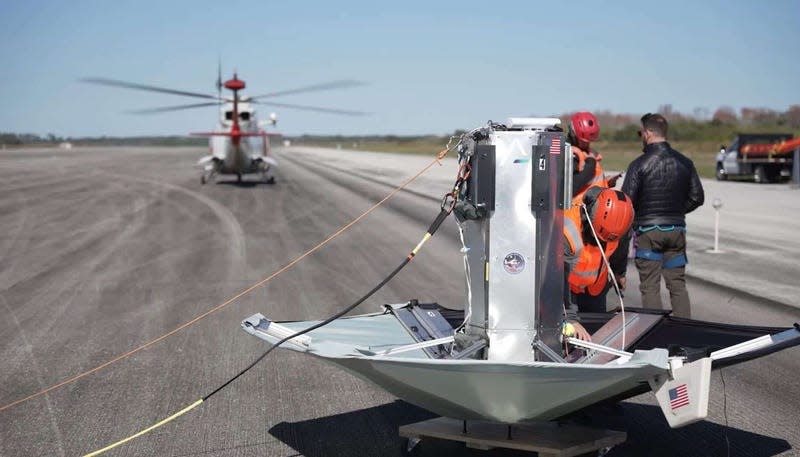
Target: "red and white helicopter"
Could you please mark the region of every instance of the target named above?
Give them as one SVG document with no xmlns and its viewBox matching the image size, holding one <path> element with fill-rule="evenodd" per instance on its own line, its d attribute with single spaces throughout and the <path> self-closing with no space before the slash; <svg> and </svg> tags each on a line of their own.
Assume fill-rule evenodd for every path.
<svg viewBox="0 0 800 457">
<path fill-rule="evenodd" d="M 346 115 L 364 115 L 364 112 L 311 106 L 271 102 L 264 99 L 293 94 L 358 86 L 364 83 L 352 80 L 341 80 L 247 97 L 241 96 L 238 92 L 246 87 L 245 82 L 234 73 L 233 78 L 223 82 L 219 71 L 217 82 L 218 95 L 198 93 L 103 78 L 83 78 L 83 82 L 108 86 L 162 93 L 212 100 L 208 102 L 162 107 L 133 111 L 138 114 L 149 114 L 220 105 L 219 131 L 190 133 L 191 135 L 208 137 L 211 154 L 200 159 L 197 164 L 202 167 L 201 183 L 204 184 L 219 174 L 237 175 L 237 181 L 242 182 L 242 175 L 260 173 L 265 183 L 274 183 L 275 179 L 270 170 L 277 166 L 277 161 L 270 156 L 269 135 L 262 127 L 277 124 L 277 114 L 271 113 L 267 121 L 258 121 L 254 105 L 268 105 L 285 108 Z M 223 97 L 221 92 L 223 88 L 233 91 L 233 97 Z"/>
</svg>

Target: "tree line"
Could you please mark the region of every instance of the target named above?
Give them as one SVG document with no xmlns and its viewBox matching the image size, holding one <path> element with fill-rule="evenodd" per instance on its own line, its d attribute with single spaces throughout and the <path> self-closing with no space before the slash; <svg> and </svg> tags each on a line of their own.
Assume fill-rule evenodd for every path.
<svg viewBox="0 0 800 457">
<path fill-rule="evenodd" d="M 773 109 L 744 107 L 737 111 L 727 106 L 720 107 L 712 113 L 702 108 L 696 109 L 690 115 L 673 110 L 672 105 L 661 105 L 657 111 L 669 120 L 669 139 L 676 141 L 709 141 L 724 142 L 729 140 L 737 133 L 758 133 L 775 132 L 800 134 L 800 105 L 792 105 L 785 111 L 778 111 Z M 637 131 L 640 127 L 640 115 L 616 114 L 607 111 L 595 112 L 601 127 L 601 138 L 610 141 L 634 141 L 638 139 Z M 563 121 L 569 120 L 570 112 L 561 116 Z"/>
<path fill-rule="evenodd" d="M 69 143 L 73 145 L 94 146 L 204 146 L 208 144 L 208 138 L 182 136 L 148 136 L 126 137 L 109 137 L 105 136 L 95 137 L 63 137 L 52 134 L 42 135 L 27 133 L 10 133 L 0 132 L 0 144 L 11 146 L 31 145 L 54 146 L 63 143 Z"/>
<path fill-rule="evenodd" d="M 721 106 L 713 112 L 700 107 L 689 114 L 676 111 L 668 103 L 659 107 L 657 111 L 665 116 L 670 123 L 669 139 L 676 141 L 713 141 L 723 143 L 730 140 L 737 132 L 757 133 L 774 132 L 800 134 L 800 104 L 792 105 L 785 111 L 762 108 L 744 107 L 737 111 L 728 106 Z M 77 145 L 113 146 L 120 145 L 145 146 L 205 146 L 208 139 L 186 136 L 92 137 L 63 137 L 52 134 L 42 135 L 27 133 L 0 133 L 0 144 L 11 145 L 54 145 L 67 142 Z M 619 114 L 604 110 L 594 112 L 601 126 L 601 140 L 616 142 L 637 141 L 640 115 Z M 398 144 L 429 140 L 437 141 L 448 136 L 432 135 L 303 135 L 285 138 L 303 143 L 380 141 Z M 558 117 L 562 119 L 562 125 L 566 125 L 571 113 L 564 113 Z M 454 135 L 461 134 L 464 130 L 455 130 Z"/>
</svg>

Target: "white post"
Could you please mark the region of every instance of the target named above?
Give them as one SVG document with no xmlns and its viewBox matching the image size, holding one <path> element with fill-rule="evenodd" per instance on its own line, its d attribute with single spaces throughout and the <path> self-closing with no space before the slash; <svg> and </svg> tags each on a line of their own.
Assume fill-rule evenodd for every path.
<svg viewBox="0 0 800 457">
<path fill-rule="evenodd" d="M 719 211 L 722 206 L 722 201 L 718 198 L 714 198 L 712 205 L 715 211 L 715 218 L 714 241 L 714 249 L 709 252 L 716 253 L 720 253 L 719 246 L 719 223 L 720 211 Z"/>
</svg>

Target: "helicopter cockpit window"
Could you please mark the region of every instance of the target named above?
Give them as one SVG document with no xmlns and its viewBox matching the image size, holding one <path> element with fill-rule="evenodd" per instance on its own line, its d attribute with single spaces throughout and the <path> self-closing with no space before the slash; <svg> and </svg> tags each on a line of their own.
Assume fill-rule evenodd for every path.
<svg viewBox="0 0 800 457">
<path fill-rule="evenodd" d="M 250 113 L 245 111 L 240 113 L 240 119 L 243 121 L 249 121 L 250 119 Z"/>
<path fill-rule="evenodd" d="M 225 119 L 229 121 L 232 120 L 233 116 L 232 115 L 232 111 L 226 111 L 225 114 Z"/>
</svg>

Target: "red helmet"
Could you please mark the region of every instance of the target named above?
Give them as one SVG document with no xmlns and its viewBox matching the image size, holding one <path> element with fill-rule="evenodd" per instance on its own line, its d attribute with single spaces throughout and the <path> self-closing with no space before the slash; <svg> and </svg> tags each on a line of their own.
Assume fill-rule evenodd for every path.
<svg viewBox="0 0 800 457">
<path fill-rule="evenodd" d="M 597 118 L 591 112 L 577 112 L 571 116 L 570 123 L 571 130 L 579 141 L 590 143 L 598 140 L 600 128 Z"/>
<path fill-rule="evenodd" d="M 630 198 L 624 193 L 615 189 L 605 188 L 598 193 L 596 198 L 589 208 L 589 214 L 591 218 L 591 222 L 599 238 L 604 241 L 616 241 L 624 235 L 630 230 L 634 217 L 634 209 Z"/>
</svg>

